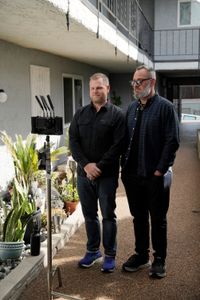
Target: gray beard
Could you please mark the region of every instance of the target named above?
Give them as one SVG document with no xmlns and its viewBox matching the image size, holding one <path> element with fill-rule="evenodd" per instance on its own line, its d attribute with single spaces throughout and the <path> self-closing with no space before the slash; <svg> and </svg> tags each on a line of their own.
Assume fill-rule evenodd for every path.
<svg viewBox="0 0 200 300">
<path fill-rule="evenodd" d="M 149 96 L 150 92 L 151 94 L 151 89 L 150 84 L 148 84 L 145 89 L 141 92 L 137 94 L 136 94 L 134 90 L 134 97 L 138 100 L 146 97 Z"/>
</svg>

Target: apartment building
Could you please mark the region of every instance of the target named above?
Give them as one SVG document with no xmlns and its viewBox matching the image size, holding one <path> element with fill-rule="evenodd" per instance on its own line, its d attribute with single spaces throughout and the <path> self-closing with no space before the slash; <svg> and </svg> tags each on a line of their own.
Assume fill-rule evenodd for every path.
<svg viewBox="0 0 200 300">
<path fill-rule="evenodd" d="M 144 63 L 156 69 L 158 80 L 157 89 L 159 93 L 174 102 L 180 117 L 182 110 L 182 99 L 187 102 L 193 99 L 197 105 L 195 112 L 187 107 L 184 112 L 200 114 L 199 102 L 200 94 L 200 1 L 193 0 L 55 0 L 0 0 L 0 90 L 3 89 L 7 93 L 8 99 L 5 103 L 0 104 L 0 128 L 7 131 L 13 138 L 16 133 L 25 136 L 31 131 L 31 116 L 41 115 L 42 111 L 36 100 L 34 95 L 51 95 L 55 108 L 56 115 L 63 117 L 64 128 L 67 127 L 74 113 L 79 106 L 89 103 L 89 92 L 88 87 L 89 77 L 95 72 L 105 72 L 109 76 L 111 83 L 111 92 L 110 97 L 120 97 L 121 106 L 124 110 L 132 99 L 132 91 L 129 85 L 134 69 L 140 64 Z M 58 143 L 63 141 L 64 137 L 57 137 Z"/>
</svg>

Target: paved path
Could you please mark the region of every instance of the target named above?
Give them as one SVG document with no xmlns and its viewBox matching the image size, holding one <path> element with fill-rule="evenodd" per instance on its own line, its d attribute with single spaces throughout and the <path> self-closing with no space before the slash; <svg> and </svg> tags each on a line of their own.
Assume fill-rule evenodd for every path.
<svg viewBox="0 0 200 300">
<path fill-rule="evenodd" d="M 96 265 L 87 270 L 78 268 L 77 263 L 85 251 L 85 233 L 83 224 L 63 249 L 56 255 L 54 262 L 60 267 L 63 281 L 63 287 L 56 289 L 58 284 L 56 276 L 54 279 L 55 289 L 59 292 L 78 297 L 85 300 L 159 300 L 176 300 L 194 300 L 200 299 L 200 187 L 200 162 L 197 157 L 196 142 L 196 129 L 193 125 L 190 130 L 183 128 L 184 135 L 181 140 L 181 146 L 178 152 L 176 162 L 174 168 L 174 178 L 171 193 L 171 202 L 168 217 L 169 226 L 168 239 L 167 277 L 160 280 L 150 279 L 148 276 L 148 270 L 144 269 L 134 273 L 128 274 L 121 272 L 121 265 L 133 251 L 133 244 L 134 240 L 132 226 L 132 221 L 130 217 L 124 192 L 121 186 L 119 190 L 119 196 L 117 201 L 118 229 L 118 241 L 117 270 L 112 274 L 102 274 L 100 270 L 100 265 Z M 37 279 L 32 282 L 19 298 L 21 300 L 31 300 L 48 299 L 47 294 L 46 270 L 43 270 L 40 274 Z"/>
</svg>

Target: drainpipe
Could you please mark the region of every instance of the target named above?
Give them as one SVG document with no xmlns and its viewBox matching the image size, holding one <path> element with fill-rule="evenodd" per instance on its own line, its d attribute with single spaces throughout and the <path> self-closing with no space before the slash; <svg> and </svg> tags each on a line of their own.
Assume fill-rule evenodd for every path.
<svg viewBox="0 0 200 300">
<path fill-rule="evenodd" d="M 116 33 L 116 39 L 115 52 L 115 56 L 117 56 L 117 0 L 116 0 L 115 13 L 115 19 Z"/>
<path fill-rule="evenodd" d="M 69 31 L 70 22 L 69 21 L 69 12 L 70 0 L 68 0 L 68 9 L 66 15 L 66 20 L 67 30 Z"/>
<path fill-rule="evenodd" d="M 98 40 L 99 36 L 99 21 L 100 9 L 100 5 L 99 0 L 97 2 L 97 8 L 98 12 L 97 19 L 98 17 L 97 24 L 97 31 L 96 36 Z"/>
</svg>

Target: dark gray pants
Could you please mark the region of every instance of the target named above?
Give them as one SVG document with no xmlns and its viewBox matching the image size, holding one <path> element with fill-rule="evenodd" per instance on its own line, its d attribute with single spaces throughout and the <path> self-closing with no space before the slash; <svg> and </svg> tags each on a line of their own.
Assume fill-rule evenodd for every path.
<svg viewBox="0 0 200 300">
<path fill-rule="evenodd" d="M 171 171 L 165 176 L 157 177 L 153 176 L 145 178 L 123 174 L 122 179 L 126 192 L 128 200 L 130 211 L 133 218 L 134 229 L 135 235 L 135 251 L 139 254 L 147 257 L 149 252 L 149 239 L 150 241 L 149 232 L 150 227 L 149 216 L 151 223 L 151 235 L 152 245 L 154 252 L 154 256 L 161 257 L 164 261 L 167 253 L 167 213 L 169 206 L 169 199 L 171 180 Z"/>
</svg>

